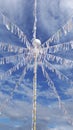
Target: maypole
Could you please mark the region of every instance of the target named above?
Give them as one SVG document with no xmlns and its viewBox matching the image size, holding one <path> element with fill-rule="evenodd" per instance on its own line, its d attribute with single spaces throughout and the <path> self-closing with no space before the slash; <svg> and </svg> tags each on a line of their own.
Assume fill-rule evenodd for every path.
<svg viewBox="0 0 73 130">
<path fill-rule="evenodd" d="M 33 83 L 33 104 L 32 117 L 32 130 L 36 130 L 36 106 L 37 92 L 37 66 L 38 62 L 37 64 L 38 60 L 39 52 L 40 52 L 41 42 L 40 40 L 36 38 L 37 22 L 37 0 L 34 0 L 34 20 L 33 33 L 33 43 L 32 41 L 34 55 L 34 70 Z"/>
<path fill-rule="evenodd" d="M 36 38 L 36 32 L 37 26 L 36 28 L 37 22 L 37 0 L 34 0 L 34 20 L 33 33 L 33 40 L 37 39 Z"/>
<path fill-rule="evenodd" d="M 37 54 L 35 52 L 34 57 L 34 71 L 33 84 L 33 107 L 32 120 L 32 130 L 36 130 L 36 93 L 37 89 L 36 91 L 37 87 Z"/>
<path fill-rule="evenodd" d="M 39 39 L 34 39 L 33 43 L 34 51 L 34 71 L 33 84 L 33 105 L 32 118 L 32 130 L 36 130 L 36 106 L 37 92 L 37 65 L 38 63 L 37 62 L 40 50 L 41 42 Z"/>
<path fill-rule="evenodd" d="M 32 130 L 36 130 L 36 98 L 37 84 L 37 52 L 36 39 L 36 30 L 37 26 L 36 28 L 37 20 L 37 15 L 36 11 L 37 7 L 37 2 L 38 1 L 34 0 L 34 20 L 33 33 L 33 44 L 32 42 L 34 49 L 34 71 L 33 84 L 33 104 L 32 117 Z"/>
</svg>

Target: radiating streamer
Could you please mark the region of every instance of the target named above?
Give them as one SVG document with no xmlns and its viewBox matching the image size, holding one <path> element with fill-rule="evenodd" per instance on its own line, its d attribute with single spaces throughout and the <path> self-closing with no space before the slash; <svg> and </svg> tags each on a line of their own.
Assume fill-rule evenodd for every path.
<svg viewBox="0 0 73 130">
<path fill-rule="evenodd" d="M 45 46 L 49 47 L 49 44 L 53 42 L 60 42 L 60 38 L 67 35 L 71 30 L 72 32 L 73 26 L 73 14 L 70 20 L 69 18 L 69 22 L 68 20 L 67 23 L 63 26 L 51 37 L 45 42 L 41 45 L 43 46 L 47 45 Z"/>
<path fill-rule="evenodd" d="M 0 65 L 7 64 L 14 63 L 14 64 L 18 62 L 22 62 L 22 60 L 26 60 L 25 59 L 27 55 L 26 56 L 23 52 L 23 54 L 17 54 L 12 56 L 11 54 L 11 56 L 1 57 L 0 60 Z"/>
<path fill-rule="evenodd" d="M 58 56 L 56 56 L 52 54 L 46 54 L 46 58 L 49 62 L 52 61 L 61 65 L 67 66 L 69 69 L 69 67 L 73 68 L 73 61 L 71 60 L 65 59 L 67 58 L 62 58 Z"/>
<path fill-rule="evenodd" d="M 61 51 L 61 52 L 64 51 L 69 51 L 73 49 L 73 41 L 69 41 L 69 42 L 59 44 L 51 46 L 50 46 L 47 48 L 49 53 L 55 53 Z"/>
<path fill-rule="evenodd" d="M 65 109 L 65 105 L 62 101 L 62 103 L 61 107 L 65 115 L 65 118 L 69 124 L 73 126 L 73 121 L 69 115 L 69 114 L 66 108 Z"/>
<path fill-rule="evenodd" d="M 18 61 L 18 64 L 17 64 L 4 73 L 1 75 L 0 76 L 0 80 L 1 80 L 5 79 L 11 75 L 12 75 L 12 73 L 16 71 L 17 70 L 18 70 L 26 64 L 27 64 L 31 57 L 30 56 L 26 57 L 23 61 L 22 59 L 19 63 Z M 30 62 L 29 61 L 29 63 L 30 63 Z"/>
<path fill-rule="evenodd" d="M 21 83 L 27 72 L 30 68 L 28 67 L 30 67 L 28 63 L 28 65 L 26 64 L 25 63 L 24 69 L 18 81 L 18 83 L 17 81 L 15 86 L 10 93 L 10 94 L 1 105 L 0 108 L 0 112 L 2 113 L 4 109 L 5 109 L 9 102 L 13 97 L 15 90 L 17 90 Z"/>
<path fill-rule="evenodd" d="M 25 44 L 27 48 L 30 48 L 30 44 L 26 36 L 22 30 L 16 25 L 9 20 L 1 11 L 0 14 L 1 14 L 3 23 L 7 29 L 8 30 L 12 33 L 18 36 L 21 41 L 21 42 Z"/>
<path fill-rule="evenodd" d="M 1 42 L 0 43 L 0 51 L 3 51 L 4 53 L 4 51 L 16 53 L 20 53 L 27 52 L 29 50 L 27 48 L 19 47 L 15 45 L 7 43 Z"/>
<path fill-rule="evenodd" d="M 1 75 L 0 76 L 0 80 L 2 80 L 6 79 L 11 75 L 13 75 L 11 74 L 20 68 L 24 65 L 24 62 L 20 62 L 22 63 L 19 63 L 11 68 L 7 71 Z"/>
<path fill-rule="evenodd" d="M 69 83 L 71 84 L 69 85 L 73 85 L 73 82 L 65 75 L 61 72 L 57 70 L 54 66 L 45 59 L 44 60 L 44 65 L 50 70 L 56 74 L 60 80 L 64 80 Z"/>
<path fill-rule="evenodd" d="M 59 107 L 61 107 L 61 101 L 60 97 L 57 92 L 57 91 L 53 82 L 49 76 L 46 70 L 45 71 L 45 66 L 44 68 L 42 64 L 41 68 L 42 66 L 42 70 L 43 74 L 47 80 L 48 84 L 48 86 L 50 86 L 53 90 L 56 95 L 59 102 Z"/>
<path fill-rule="evenodd" d="M 59 108 L 63 110 L 65 117 L 66 121 L 71 125 L 73 126 L 73 121 L 69 115 L 67 109 L 66 110 L 65 106 L 60 97 L 55 86 L 53 82 L 49 76 L 49 75 L 45 69 L 46 68 L 42 66 L 44 65 L 41 66 L 43 74 L 46 78 L 48 83 L 48 86 L 50 86 L 56 95 L 59 103 Z"/>
</svg>

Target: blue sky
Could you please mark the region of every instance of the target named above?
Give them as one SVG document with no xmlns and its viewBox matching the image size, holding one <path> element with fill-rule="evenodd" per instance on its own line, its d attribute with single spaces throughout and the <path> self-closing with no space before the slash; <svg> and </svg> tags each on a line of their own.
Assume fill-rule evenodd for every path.
<svg viewBox="0 0 73 130">
<path fill-rule="evenodd" d="M 2 113 L 0 116 L 0 129 L 3 130 L 29 130 L 31 129 L 32 121 L 32 97 L 33 74 L 32 67 L 27 73 L 25 77 L 22 81 L 20 86 L 15 91 L 13 95 L 13 99 L 12 99 L 6 104 L 6 99 L 10 98 L 10 93 L 15 86 L 19 79 L 19 78 L 23 71 L 23 67 L 19 70 L 18 70 L 12 74 L 12 76 L 5 78 L 0 84 L 0 111 L 1 109 Z M 73 126 L 68 123 L 65 118 L 66 118 L 64 114 L 62 109 L 59 109 L 58 102 L 58 101 L 55 94 L 52 90 L 48 85 L 46 79 L 42 74 L 42 72 L 41 67 L 38 67 L 38 73 L 37 98 L 37 130 L 68 130 L 66 129 L 72 130 Z M 73 0 L 47 0 L 41 1 L 43 0 L 36 0 L 38 1 L 37 8 L 37 20 L 38 18 L 37 27 L 37 38 L 41 39 L 42 44 L 54 34 L 57 30 L 63 26 L 72 15 L 73 13 Z M 27 37 L 31 45 L 33 33 L 33 25 L 34 21 L 33 16 L 33 0 L 28 1 L 26 0 L 11 0 L 13 1 L 7 0 L 0 0 L 0 9 L 11 21 L 17 25 L 23 30 Z M 63 101 L 68 112 L 68 118 L 66 119 L 71 118 L 73 121 L 73 86 L 70 85 L 70 82 L 68 82 L 60 80 L 56 74 L 49 70 L 48 69 L 48 73 L 53 81 L 58 92 L 62 100 Z M 0 21 L 0 40 L 1 42 L 10 43 L 13 45 L 21 46 L 22 48 L 23 44 L 19 39 L 18 37 L 13 34 L 10 33 Z M 60 64 L 55 64 L 51 62 L 59 71 L 66 75 L 69 79 L 73 81 L 73 69 L 68 66 L 58 65 Z M 4 73 L 10 68 L 14 66 L 14 64 L 18 63 L 17 59 L 14 63 L 7 64 L 3 65 L 0 65 L 0 75 Z M 66 52 L 59 52 L 55 55 L 61 56 L 68 59 L 73 60 L 73 50 Z M 60 41 L 61 43 L 66 42 L 73 40 L 72 35 L 73 37 L 73 31 L 71 31 L 68 35 L 61 38 Z M 14 53 L 8 53 L 0 51 L 0 57 L 14 55 Z M 52 45 L 54 44 L 53 42 Z"/>
</svg>

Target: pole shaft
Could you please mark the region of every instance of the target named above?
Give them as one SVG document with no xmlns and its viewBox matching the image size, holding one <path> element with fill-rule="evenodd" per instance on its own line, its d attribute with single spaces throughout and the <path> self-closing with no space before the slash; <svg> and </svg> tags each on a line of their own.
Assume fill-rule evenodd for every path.
<svg viewBox="0 0 73 130">
<path fill-rule="evenodd" d="M 36 101 L 37 95 L 36 97 L 37 85 L 37 56 L 38 55 L 34 54 L 34 71 L 33 84 L 33 114 L 32 112 L 33 116 L 32 123 L 33 127 L 32 125 L 32 130 L 36 130 Z"/>
<path fill-rule="evenodd" d="M 36 28 L 37 24 L 37 0 L 34 0 L 34 19 L 33 32 L 33 39 L 36 39 L 36 32 L 37 26 Z"/>
</svg>

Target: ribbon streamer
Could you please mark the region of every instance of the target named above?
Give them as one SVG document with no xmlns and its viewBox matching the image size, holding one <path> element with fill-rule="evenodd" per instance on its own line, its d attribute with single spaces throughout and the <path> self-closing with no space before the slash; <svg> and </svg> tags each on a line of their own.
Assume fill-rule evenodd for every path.
<svg viewBox="0 0 73 130">
<path fill-rule="evenodd" d="M 63 36 L 66 36 L 71 30 L 72 32 L 73 26 L 73 17 L 63 26 L 61 27 L 63 28 L 61 28 L 51 37 L 44 43 L 43 42 L 42 46 L 46 46 L 49 47 L 50 43 L 55 42 L 53 43 L 57 42 L 56 43 L 60 42 L 60 38 Z"/>
<path fill-rule="evenodd" d="M 18 36 L 22 43 L 24 43 L 24 46 L 25 44 L 27 48 L 30 48 L 30 44 L 26 36 L 22 30 L 16 25 L 11 22 L 1 11 L 2 21 L 3 23 L 7 29 L 8 30 L 12 33 L 13 33 Z"/>
</svg>

